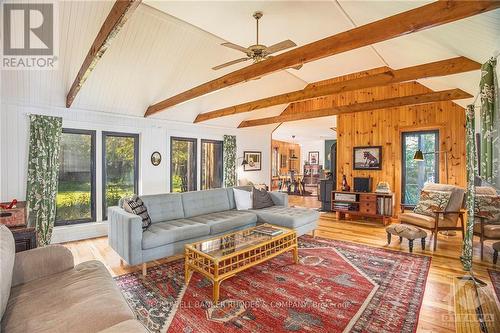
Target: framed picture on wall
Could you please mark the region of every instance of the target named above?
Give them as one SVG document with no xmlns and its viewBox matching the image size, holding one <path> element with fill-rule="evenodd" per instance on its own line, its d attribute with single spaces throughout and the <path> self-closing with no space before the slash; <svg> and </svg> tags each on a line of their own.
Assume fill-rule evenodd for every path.
<svg viewBox="0 0 500 333">
<path fill-rule="evenodd" d="M 249 163 L 245 165 L 244 164 L 243 170 L 246 171 L 260 171 L 261 169 L 261 162 L 262 154 L 261 152 L 253 151 L 244 151 L 244 159 Z"/>
<path fill-rule="evenodd" d="M 366 146 L 362 147 L 353 147 L 353 170 L 382 170 L 382 146 Z"/>
<path fill-rule="evenodd" d="M 319 151 L 313 151 L 308 153 L 308 160 L 309 164 L 314 165 L 320 164 L 319 163 Z"/>
</svg>

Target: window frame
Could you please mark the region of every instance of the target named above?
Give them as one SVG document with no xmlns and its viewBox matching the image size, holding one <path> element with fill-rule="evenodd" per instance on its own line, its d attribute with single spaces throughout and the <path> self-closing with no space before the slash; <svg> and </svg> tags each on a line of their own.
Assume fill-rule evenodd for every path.
<svg viewBox="0 0 500 333">
<path fill-rule="evenodd" d="M 96 163 L 96 130 L 90 130 L 70 128 L 63 128 L 62 131 L 63 134 L 71 134 L 90 135 L 91 139 L 91 152 L 90 150 L 91 160 L 90 168 L 91 176 L 91 192 L 90 190 L 91 198 L 91 218 L 80 219 L 70 220 L 55 220 L 54 226 L 64 226 L 77 224 L 86 223 L 96 222 L 97 215 L 96 208 Z"/>
<path fill-rule="evenodd" d="M 435 134 L 435 143 L 436 151 L 440 150 L 440 129 L 427 129 L 429 130 L 413 131 L 406 131 L 401 133 L 401 176 L 401 204 L 402 204 L 408 207 L 414 207 L 415 205 L 406 204 L 405 186 L 406 184 L 406 156 L 407 158 L 406 149 L 406 144 L 405 137 L 413 135 L 418 135 L 418 149 L 421 149 L 421 139 L 422 135 L 429 134 Z M 435 175 L 436 183 L 439 183 L 440 175 L 440 153 L 436 153 L 435 163 Z M 421 151 L 425 154 L 427 152 Z"/>
<path fill-rule="evenodd" d="M 206 143 L 220 144 L 221 147 L 222 157 L 223 160 L 224 143 L 224 140 L 205 139 L 201 139 L 200 146 L 200 150 L 201 154 L 200 159 L 200 179 L 201 183 L 200 186 L 200 190 L 203 190 L 204 179 L 203 175 L 204 175 L 203 169 L 204 165 L 203 144 Z M 224 172 L 224 164 L 222 160 L 222 165 L 220 177 L 221 179 L 221 187 L 217 187 L 219 188 L 223 188 L 224 186 L 223 174 Z"/>
<path fill-rule="evenodd" d="M 173 174 L 172 170 L 173 164 L 173 152 L 172 145 L 174 140 L 179 141 L 183 141 L 192 142 L 194 147 L 194 168 L 195 172 L 194 179 L 194 188 L 193 192 L 198 190 L 198 154 L 198 139 L 196 138 L 183 137 L 171 136 L 170 139 L 170 166 L 169 170 L 170 176 L 169 183 L 170 193 L 175 193 L 171 190 L 173 190 L 172 183 L 173 185 Z"/>
<path fill-rule="evenodd" d="M 101 152 L 102 166 L 102 177 L 101 181 L 102 189 L 102 217 L 103 221 L 107 221 L 106 193 L 106 185 L 107 181 L 106 170 L 106 138 L 111 136 L 112 137 L 117 137 L 134 138 L 134 192 L 138 195 L 139 179 L 139 146 L 140 148 L 139 142 L 140 136 L 136 133 L 117 132 L 111 131 L 103 131 L 101 134 L 102 148 Z"/>
</svg>

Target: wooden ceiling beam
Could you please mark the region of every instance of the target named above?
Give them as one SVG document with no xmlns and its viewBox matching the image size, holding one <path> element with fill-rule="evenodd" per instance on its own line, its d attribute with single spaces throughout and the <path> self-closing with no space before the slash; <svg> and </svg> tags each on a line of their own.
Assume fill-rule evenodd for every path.
<svg viewBox="0 0 500 333">
<path fill-rule="evenodd" d="M 73 83 L 66 97 L 66 107 L 69 108 L 72 104 L 83 85 L 109 46 L 111 42 L 118 33 L 127 20 L 143 0 L 116 0 L 106 19 L 103 23 L 83 62 Z"/>
<path fill-rule="evenodd" d="M 473 96 L 459 89 L 449 90 L 419 94 L 380 100 L 370 102 L 356 103 L 336 107 L 321 109 L 304 111 L 295 113 L 278 115 L 278 116 L 243 121 L 238 128 L 252 127 L 276 123 L 286 122 L 345 114 L 391 108 L 432 103 L 437 102 L 470 98 Z"/>
<path fill-rule="evenodd" d="M 247 81 L 278 71 L 348 51 L 437 26 L 500 8 L 500 1 L 491 0 L 487 1 L 470 1 L 449 0 L 445 1 L 438 1 L 370 23 L 296 48 L 260 62 L 235 71 L 149 106 L 144 116 L 150 116 L 175 105 L 238 83 Z"/>
<path fill-rule="evenodd" d="M 222 117 L 251 111 L 277 105 L 302 101 L 344 92 L 398 83 L 420 79 L 439 76 L 443 76 L 476 70 L 480 69 L 481 65 L 474 61 L 464 57 L 458 57 L 450 59 L 405 68 L 397 70 L 391 69 L 379 74 L 375 74 L 364 77 L 315 86 L 309 86 L 303 89 L 229 107 L 205 113 L 199 114 L 194 122 L 196 123 Z"/>
</svg>

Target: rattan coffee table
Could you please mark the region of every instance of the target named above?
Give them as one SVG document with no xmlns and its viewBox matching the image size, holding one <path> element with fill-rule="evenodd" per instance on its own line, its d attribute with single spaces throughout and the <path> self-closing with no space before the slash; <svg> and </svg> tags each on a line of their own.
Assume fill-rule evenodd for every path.
<svg viewBox="0 0 500 333">
<path fill-rule="evenodd" d="M 244 270 L 261 263 L 288 251 L 292 251 L 294 262 L 298 264 L 298 251 L 297 236 L 294 230 L 276 226 L 271 226 L 282 230 L 282 234 L 275 236 L 271 236 L 260 234 L 255 232 L 255 227 L 190 244 L 185 244 L 185 278 L 186 286 L 189 282 L 193 271 L 199 272 L 212 281 L 213 285 L 213 302 L 218 304 L 219 296 L 219 291 L 221 282 L 231 277 Z"/>
</svg>

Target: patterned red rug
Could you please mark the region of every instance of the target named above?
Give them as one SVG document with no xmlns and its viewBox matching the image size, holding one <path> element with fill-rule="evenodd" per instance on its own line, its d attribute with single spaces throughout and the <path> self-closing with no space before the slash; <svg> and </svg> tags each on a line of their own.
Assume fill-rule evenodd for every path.
<svg viewBox="0 0 500 333">
<path fill-rule="evenodd" d="M 500 303 L 500 271 L 487 269 L 488 270 L 492 284 L 494 288 L 498 300 Z"/>
<path fill-rule="evenodd" d="M 247 270 L 223 282 L 221 286 L 221 303 L 217 306 L 211 305 L 212 283 L 199 274 L 194 273 L 188 287 L 183 284 L 183 261 L 179 260 L 149 269 L 147 279 L 142 279 L 139 272 L 116 277 L 118 285 L 140 319 L 151 332 L 200 332 L 204 333 L 227 332 L 386 332 L 415 332 L 431 259 L 430 257 L 399 252 L 339 241 L 320 239 L 303 236 L 300 240 L 300 265 L 294 265 L 291 254 L 285 254 Z"/>
</svg>

